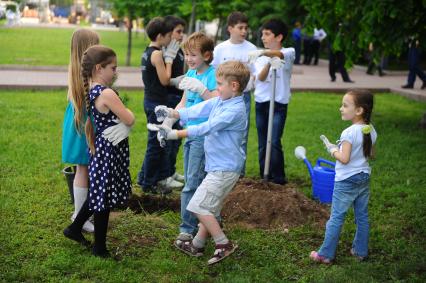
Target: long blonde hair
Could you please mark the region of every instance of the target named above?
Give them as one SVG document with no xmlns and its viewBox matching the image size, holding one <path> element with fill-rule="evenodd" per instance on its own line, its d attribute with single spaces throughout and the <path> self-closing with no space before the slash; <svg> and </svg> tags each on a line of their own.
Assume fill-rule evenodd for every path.
<svg viewBox="0 0 426 283">
<path fill-rule="evenodd" d="M 74 32 L 72 36 L 71 43 L 70 60 L 68 68 L 68 100 L 72 103 L 74 110 L 74 123 L 78 133 L 83 133 L 85 110 L 85 91 L 81 74 L 81 62 L 83 54 L 88 47 L 99 44 L 99 35 L 94 31 L 87 29 L 79 29 Z"/>
<path fill-rule="evenodd" d="M 116 53 L 111 49 L 107 47 L 99 45 L 95 45 L 88 48 L 83 54 L 81 62 L 81 75 L 83 79 L 83 84 L 84 90 L 86 94 L 85 98 L 86 112 L 88 113 L 85 126 L 85 131 L 87 142 L 89 146 L 92 156 L 95 152 L 95 138 L 94 129 L 90 115 L 90 93 L 89 95 L 90 87 L 90 81 L 91 81 L 93 72 L 98 64 L 103 68 L 112 62 L 115 57 L 116 59 Z"/>
</svg>

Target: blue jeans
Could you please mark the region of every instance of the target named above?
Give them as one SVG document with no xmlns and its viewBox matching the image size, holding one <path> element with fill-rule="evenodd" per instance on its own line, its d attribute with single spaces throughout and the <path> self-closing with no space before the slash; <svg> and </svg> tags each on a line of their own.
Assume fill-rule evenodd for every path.
<svg viewBox="0 0 426 283">
<path fill-rule="evenodd" d="M 281 138 L 283 134 L 287 113 L 287 104 L 283 104 L 275 102 L 273 123 L 272 138 L 271 145 L 272 143 L 271 153 L 269 179 L 278 184 L 285 184 L 286 180 L 284 168 L 284 154 L 282 149 Z M 262 180 L 264 176 L 265 160 L 267 141 L 268 122 L 269 112 L 269 101 L 261 103 L 256 102 L 256 124 L 258 136 L 258 153 L 260 173 Z"/>
<path fill-rule="evenodd" d="M 198 138 L 187 138 L 187 139 L 184 145 L 184 169 L 185 185 L 181 193 L 181 217 L 180 232 L 195 235 L 198 229 L 198 219 L 190 212 L 185 209 L 192 197 L 206 175 L 205 168 L 204 138 L 196 137 Z"/>
<path fill-rule="evenodd" d="M 356 255 L 362 257 L 366 257 L 368 254 L 369 228 L 368 213 L 369 189 L 369 184 L 370 178 L 369 174 L 361 172 L 342 181 L 335 182 L 333 196 L 332 200 L 331 215 L 326 225 L 325 239 L 318 253 L 323 256 L 329 259 L 334 259 L 336 250 L 338 243 L 342 225 L 343 225 L 347 211 L 353 204 L 355 216 L 355 223 L 357 227 L 352 247 Z"/>
<path fill-rule="evenodd" d="M 164 179 L 168 177 L 169 171 L 169 166 L 167 158 L 167 153 L 166 149 L 161 147 L 157 139 L 157 132 L 153 131 L 148 131 L 147 147 L 144 160 L 140 171 L 138 174 L 138 184 L 141 185 L 144 191 L 150 190 L 153 186 L 156 186 L 157 182 Z M 145 99 L 144 102 L 144 109 L 147 119 L 147 123 L 151 123 L 158 124 L 158 122 L 154 110 L 157 105 L 160 105 L 160 103 L 153 101 Z"/>
<path fill-rule="evenodd" d="M 246 108 L 247 118 L 247 123 L 246 130 L 244 133 L 242 144 L 242 147 L 246 157 L 247 159 L 247 151 L 248 137 L 250 124 L 250 120 L 251 100 L 251 95 L 250 91 L 243 93 L 243 97 Z M 245 169 L 246 159 L 243 164 L 243 167 L 240 174 L 242 176 L 246 175 L 245 174 Z"/>
<path fill-rule="evenodd" d="M 176 161 L 179 148 L 182 142 L 181 138 L 176 140 L 171 140 L 167 141 L 167 145 L 166 148 L 167 152 L 167 156 L 166 158 L 168 161 L 168 171 L 169 169 L 167 176 L 173 176 L 176 171 Z M 167 106 L 171 108 L 175 108 L 176 106 L 180 101 L 182 97 L 182 95 L 170 94 L 168 96 L 168 102 Z M 173 125 L 173 129 L 181 130 L 182 128 L 178 121 Z"/>
</svg>

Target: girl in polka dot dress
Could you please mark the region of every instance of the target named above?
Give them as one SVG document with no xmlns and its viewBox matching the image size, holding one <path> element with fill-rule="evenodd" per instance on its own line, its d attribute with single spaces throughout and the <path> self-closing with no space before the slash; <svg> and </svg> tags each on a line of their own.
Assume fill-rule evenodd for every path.
<svg viewBox="0 0 426 283">
<path fill-rule="evenodd" d="M 90 244 L 81 233 L 81 226 L 94 213 L 95 241 L 92 251 L 92 255 L 103 257 L 110 256 L 106 246 L 106 238 L 110 209 L 117 207 L 125 206 L 131 192 L 131 182 L 129 170 L 129 147 L 127 138 L 115 145 L 104 137 L 104 130 L 121 122 L 128 127 L 132 126 L 135 119 L 133 113 L 125 107 L 116 93 L 109 86 L 115 81 L 117 64 L 115 52 L 111 49 L 100 45 L 95 45 L 85 51 L 82 61 L 82 74 L 85 88 L 87 92 L 86 105 L 87 111 L 93 119 L 87 119 L 85 129 L 90 151 L 89 176 L 90 190 L 88 199 L 72 224 L 64 230 L 64 235 L 84 245 Z M 96 128 L 95 132 L 92 122 Z"/>
</svg>

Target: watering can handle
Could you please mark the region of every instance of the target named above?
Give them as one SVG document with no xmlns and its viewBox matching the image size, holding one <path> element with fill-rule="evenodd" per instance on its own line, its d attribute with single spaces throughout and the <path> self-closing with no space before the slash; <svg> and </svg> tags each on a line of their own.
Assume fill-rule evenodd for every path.
<svg viewBox="0 0 426 283">
<path fill-rule="evenodd" d="M 335 163 L 325 159 L 319 158 L 318 158 L 317 162 L 317 166 L 320 166 L 321 163 L 324 163 L 329 165 L 333 167 L 333 168 L 335 167 Z"/>
</svg>

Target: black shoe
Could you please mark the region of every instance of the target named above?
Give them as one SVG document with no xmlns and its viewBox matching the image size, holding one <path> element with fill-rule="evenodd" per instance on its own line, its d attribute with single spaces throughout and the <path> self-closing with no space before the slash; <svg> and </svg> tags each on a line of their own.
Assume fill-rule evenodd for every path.
<svg viewBox="0 0 426 283">
<path fill-rule="evenodd" d="M 87 247 L 91 245 L 91 242 L 86 239 L 85 238 L 82 234 L 81 232 L 76 233 L 73 231 L 68 227 L 66 228 L 65 228 L 63 232 L 64 236 L 81 244 L 82 245 Z"/>
<path fill-rule="evenodd" d="M 423 82 L 422 86 L 421 87 L 422 90 L 426 88 L 426 82 Z"/>
<path fill-rule="evenodd" d="M 335 82 L 336 80 L 336 78 L 331 78 L 331 82 Z"/>
<path fill-rule="evenodd" d="M 379 76 L 381 77 L 386 75 L 386 73 L 384 72 L 379 72 Z"/>
<path fill-rule="evenodd" d="M 375 74 L 371 71 L 367 71 L 366 74 L 370 75 L 374 75 Z"/>
<path fill-rule="evenodd" d="M 401 86 L 401 88 L 406 89 L 413 89 L 413 85 L 406 84 L 406 85 Z"/>
<path fill-rule="evenodd" d="M 343 82 L 348 83 L 355 83 L 355 81 L 350 80 L 346 80 Z"/>
<path fill-rule="evenodd" d="M 110 252 L 105 248 L 100 250 L 94 247 L 92 249 L 92 255 L 97 257 L 104 258 L 110 258 L 111 256 Z"/>
</svg>

